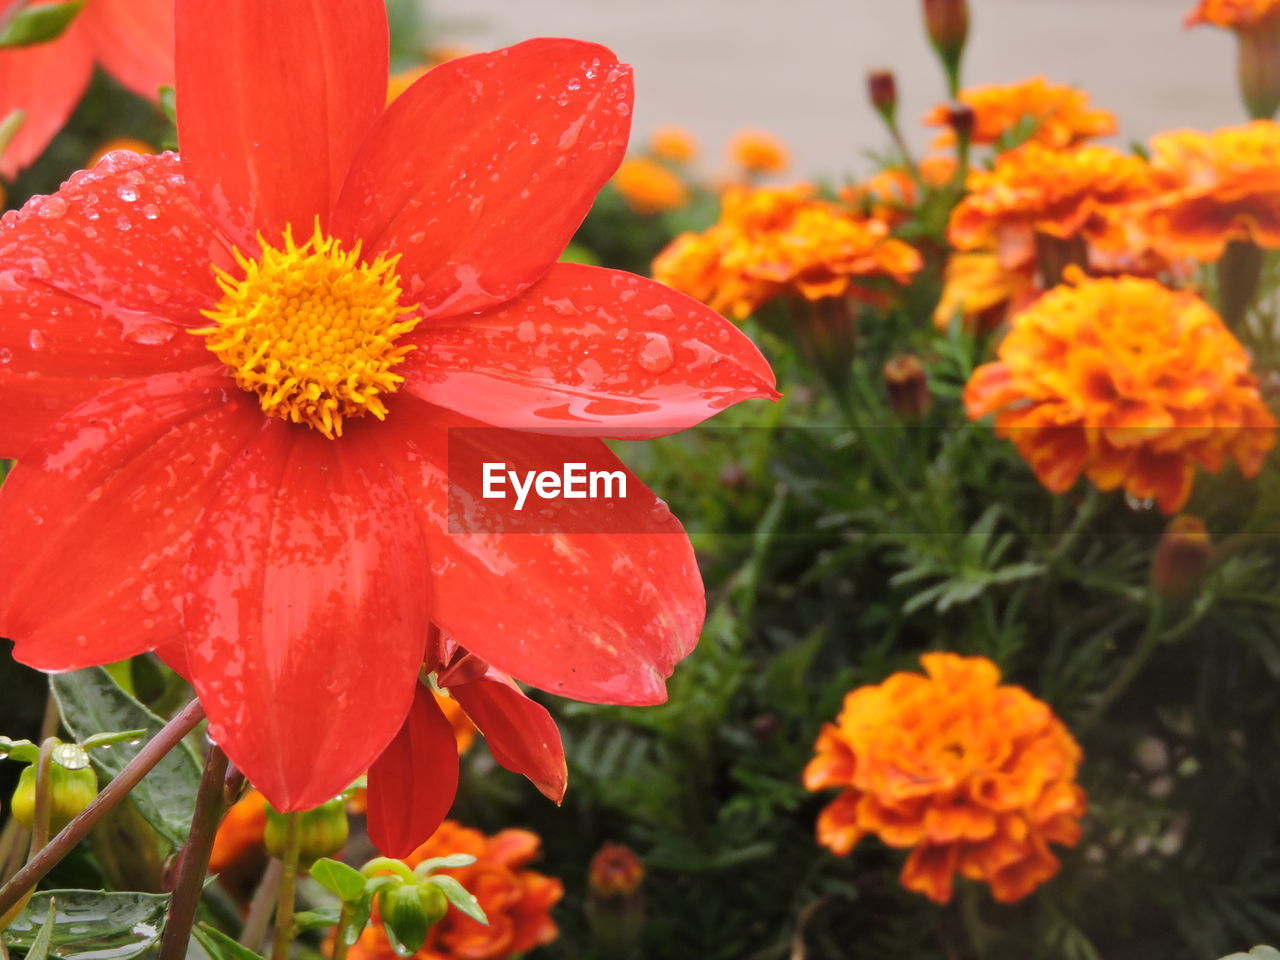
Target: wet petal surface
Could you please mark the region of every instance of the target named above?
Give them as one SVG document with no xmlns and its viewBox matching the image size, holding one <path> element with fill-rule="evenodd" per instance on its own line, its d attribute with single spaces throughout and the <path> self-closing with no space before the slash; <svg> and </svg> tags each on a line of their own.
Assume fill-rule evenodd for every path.
<svg viewBox="0 0 1280 960">
<path fill-rule="evenodd" d="M 92 0 L 81 14 L 92 41 L 96 59 L 116 80 L 139 95 L 155 102 L 158 98 L 160 87 L 174 85 L 174 0 Z"/>
<path fill-rule="evenodd" d="M 93 69 L 93 54 L 89 39 L 83 27 L 75 23 L 55 42 L 19 48 L 0 49 L 0 120 L 18 108 L 27 114 L 23 126 L 0 155 L 0 176 L 11 180 L 38 157 L 69 117 L 88 85 Z"/>
</svg>

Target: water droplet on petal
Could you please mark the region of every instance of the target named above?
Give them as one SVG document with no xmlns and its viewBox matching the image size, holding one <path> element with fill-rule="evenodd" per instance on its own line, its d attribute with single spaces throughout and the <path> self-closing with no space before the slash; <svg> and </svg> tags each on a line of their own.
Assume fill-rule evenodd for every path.
<svg viewBox="0 0 1280 960">
<path fill-rule="evenodd" d="M 662 523 L 668 520 L 672 517 L 672 512 L 665 500 L 656 497 L 651 508 L 651 517 L 655 523 Z"/>
<path fill-rule="evenodd" d="M 132 186 L 123 184 L 117 188 L 116 194 L 119 198 L 127 202 L 134 202 L 138 199 L 139 194 L 136 188 Z"/>
<path fill-rule="evenodd" d="M 67 205 L 64 199 L 57 196 L 50 196 L 43 202 L 37 210 L 38 216 L 44 219 L 56 219 L 61 217 L 67 212 Z"/>
<path fill-rule="evenodd" d="M 44 335 L 38 329 L 31 329 L 28 335 L 28 344 L 31 350 L 38 351 L 42 349 L 45 343 Z"/>
<path fill-rule="evenodd" d="M 646 337 L 646 341 L 639 353 L 639 363 L 646 370 L 655 374 L 664 372 L 672 367 L 674 360 L 674 354 L 669 340 L 661 334 L 648 333 Z"/>
</svg>

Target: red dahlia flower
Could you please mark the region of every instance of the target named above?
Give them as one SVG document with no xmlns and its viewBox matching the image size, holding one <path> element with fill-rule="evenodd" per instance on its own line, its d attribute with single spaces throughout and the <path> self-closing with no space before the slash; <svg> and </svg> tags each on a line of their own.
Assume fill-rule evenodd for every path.
<svg viewBox="0 0 1280 960">
<path fill-rule="evenodd" d="M 173 41 L 173 0 L 89 0 L 66 31 L 54 41 L 27 47 L 0 50 L 0 120 L 16 109 L 25 113 L 24 125 L 0 156 L 0 176 L 11 179 L 38 157 L 69 117 L 90 82 L 95 64 L 100 65 L 117 81 L 139 95 L 156 101 L 160 87 L 173 84 L 174 64 Z"/>
<path fill-rule="evenodd" d="M 417 734 L 429 711 L 412 710 L 421 671 L 447 667 L 427 645 L 433 624 L 500 673 L 574 699 L 638 705 L 665 699 L 664 679 L 696 643 L 705 599 L 688 537 L 633 476 L 626 501 L 573 500 L 569 511 L 601 521 L 566 532 L 504 536 L 447 529 L 449 428 L 485 426 L 485 442 L 568 462 L 609 460 L 599 436 L 652 436 L 678 431 L 741 399 L 774 395 L 771 370 L 751 343 L 712 311 L 652 281 L 615 271 L 555 262 L 623 155 L 631 119 L 631 73 L 603 46 L 546 38 L 437 66 L 386 107 L 387 27 L 382 0 L 177 0 L 179 156 L 117 154 L 0 221 L 0 453 L 19 459 L 0 496 L 0 542 L 12 545 L 0 558 L 0 633 L 15 640 L 17 659 L 45 670 L 76 669 L 156 649 L 190 675 L 218 742 L 278 810 L 308 809 L 334 795 L 388 749 L 436 741 Z M 371 779 L 370 808 L 405 802 L 417 764 Z"/>
</svg>

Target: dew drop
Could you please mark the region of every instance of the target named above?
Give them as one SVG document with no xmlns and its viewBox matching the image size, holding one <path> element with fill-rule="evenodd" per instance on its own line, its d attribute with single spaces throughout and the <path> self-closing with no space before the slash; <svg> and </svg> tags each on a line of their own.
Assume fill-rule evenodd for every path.
<svg viewBox="0 0 1280 960">
<path fill-rule="evenodd" d="M 10 363 L 12 359 L 12 351 L 8 348 L 0 348 L 0 365 L 4 365 Z"/>
<path fill-rule="evenodd" d="M 159 208 L 154 204 L 146 204 L 142 209 L 143 215 L 149 220 L 154 220 L 158 218 L 159 214 Z"/>
<path fill-rule="evenodd" d="M 577 78 L 571 78 L 566 84 L 567 89 L 571 91 L 575 91 L 581 88 L 581 81 Z"/>
<path fill-rule="evenodd" d="M 46 199 L 37 210 L 38 216 L 44 219 L 56 219 L 61 217 L 67 212 L 67 204 L 62 198 L 55 196 L 51 196 Z"/>
<path fill-rule="evenodd" d="M 130 185 L 123 184 L 117 188 L 116 194 L 119 198 L 127 202 L 134 202 L 138 199 L 139 194 L 136 188 Z"/>
<path fill-rule="evenodd" d="M 646 370 L 653 373 L 661 373 L 669 369 L 673 365 L 674 355 L 670 342 L 663 334 L 647 334 L 647 339 L 639 354 L 639 364 Z"/>
<path fill-rule="evenodd" d="M 672 516 L 672 512 L 666 501 L 660 498 L 656 498 L 650 510 L 652 520 L 657 523 L 661 523 L 669 520 Z"/>
<path fill-rule="evenodd" d="M 533 342 L 537 336 L 535 326 L 532 321 L 526 320 L 517 325 L 516 330 L 516 335 L 519 340 L 526 343 Z"/>
<path fill-rule="evenodd" d="M 132 226 L 131 222 L 125 216 L 121 216 L 116 219 L 115 224 L 116 227 L 119 231 L 126 232 L 130 230 Z"/>
<path fill-rule="evenodd" d="M 1136 497 L 1130 493 L 1126 492 L 1125 497 L 1126 505 L 1131 509 L 1137 511 L 1146 511 L 1151 509 L 1155 504 L 1154 499 L 1150 498 L 1143 499 Z"/>
<path fill-rule="evenodd" d="M 28 344 L 31 350 L 38 351 L 42 349 L 45 343 L 44 335 L 38 329 L 31 329 L 28 335 Z"/>
</svg>

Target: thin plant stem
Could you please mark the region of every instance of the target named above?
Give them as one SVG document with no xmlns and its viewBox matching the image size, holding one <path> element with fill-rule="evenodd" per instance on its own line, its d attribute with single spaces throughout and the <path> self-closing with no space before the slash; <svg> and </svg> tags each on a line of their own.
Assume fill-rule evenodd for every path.
<svg viewBox="0 0 1280 960">
<path fill-rule="evenodd" d="M 159 952 L 159 960 L 180 960 L 185 957 L 217 829 L 223 808 L 223 784 L 228 762 L 226 754 L 215 743 L 209 750 L 198 789 L 189 833 L 180 855 L 177 879 L 171 900 Z"/>
<path fill-rule="evenodd" d="M 53 737 L 47 737 L 42 741 L 36 767 L 36 782 L 33 827 L 28 859 L 32 858 L 48 843 L 51 812 L 50 778 L 51 774 L 52 752 L 57 743 Z"/>
<path fill-rule="evenodd" d="M 1150 602 L 1145 630 L 1135 651 L 1124 663 L 1088 713 L 1076 727 L 1076 731 L 1082 734 L 1092 728 L 1129 687 L 1141 672 L 1157 648 L 1162 637 L 1163 606 L 1159 600 L 1153 598 Z"/>
<path fill-rule="evenodd" d="M 344 900 L 341 907 L 330 960 L 345 960 L 348 948 L 344 932 L 351 916 L 351 905 Z"/>
<path fill-rule="evenodd" d="M 251 900 L 249 911 L 239 938 L 240 944 L 257 952 L 261 948 L 269 927 L 281 880 L 282 863 L 271 857 Z"/>
<path fill-rule="evenodd" d="M 198 700 L 193 700 L 161 729 L 99 794 L 93 801 L 14 875 L 0 890 L 0 915 L 5 914 L 84 838 L 101 819 L 136 786 L 139 781 L 204 718 L 204 711 Z"/>
<path fill-rule="evenodd" d="M 271 960 L 287 960 L 292 940 L 297 874 L 300 845 L 300 816 L 296 811 L 284 815 L 288 818 L 282 862 L 282 871 L 277 904 Z"/>
<path fill-rule="evenodd" d="M 42 721 L 40 736 L 42 742 L 46 739 L 57 735 L 61 721 L 56 699 L 53 694 L 51 687 L 47 697 L 45 711 Z"/>
</svg>

